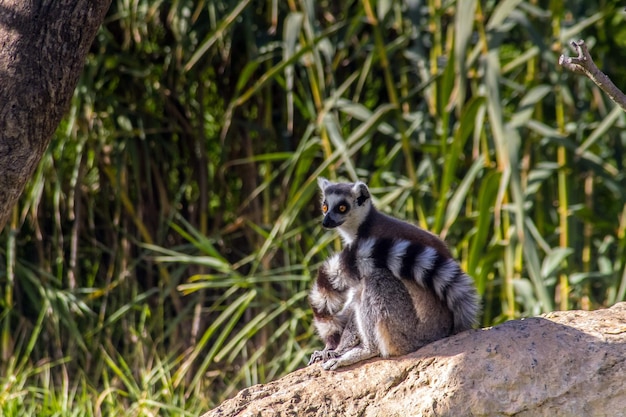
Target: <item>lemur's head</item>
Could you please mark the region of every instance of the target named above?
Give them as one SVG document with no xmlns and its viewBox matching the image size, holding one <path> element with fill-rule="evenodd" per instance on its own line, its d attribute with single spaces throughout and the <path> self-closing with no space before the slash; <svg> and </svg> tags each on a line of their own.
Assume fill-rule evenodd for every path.
<svg viewBox="0 0 626 417">
<path fill-rule="evenodd" d="M 352 242 L 356 237 L 358 229 L 367 216 L 372 205 L 369 189 L 365 183 L 358 181 L 355 183 L 334 183 L 324 178 L 320 177 L 318 180 L 318 184 L 322 192 L 322 210 L 324 217 L 322 224 L 325 228 L 337 228 L 346 243 Z"/>
</svg>

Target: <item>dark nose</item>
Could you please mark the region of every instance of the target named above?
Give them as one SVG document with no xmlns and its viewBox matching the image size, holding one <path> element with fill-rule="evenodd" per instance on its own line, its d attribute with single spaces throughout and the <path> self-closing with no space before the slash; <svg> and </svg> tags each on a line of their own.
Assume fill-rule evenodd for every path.
<svg viewBox="0 0 626 417">
<path fill-rule="evenodd" d="M 333 219 L 332 218 L 330 214 L 329 214 L 325 216 L 322 223 L 323 227 L 328 228 L 334 228 L 340 225 L 341 224 L 337 222 Z"/>
</svg>

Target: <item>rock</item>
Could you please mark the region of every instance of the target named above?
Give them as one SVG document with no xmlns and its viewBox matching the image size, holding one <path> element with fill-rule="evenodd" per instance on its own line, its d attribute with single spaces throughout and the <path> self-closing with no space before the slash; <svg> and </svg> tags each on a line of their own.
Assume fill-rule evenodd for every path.
<svg viewBox="0 0 626 417">
<path fill-rule="evenodd" d="M 410 355 L 385 360 L 378 358 L 337 371 L 323 371 L 319 364 L 304 368 L 273 382 L 244 389 L 239 394 L 208 413 L 203 417 L 251 416 L 509 416 L 626 416 L 626 301 L 606 310 L 553 312 L 540 317 L 511 321 L 491 328 L 468 331 L 430 344 Z"/>
</svg>

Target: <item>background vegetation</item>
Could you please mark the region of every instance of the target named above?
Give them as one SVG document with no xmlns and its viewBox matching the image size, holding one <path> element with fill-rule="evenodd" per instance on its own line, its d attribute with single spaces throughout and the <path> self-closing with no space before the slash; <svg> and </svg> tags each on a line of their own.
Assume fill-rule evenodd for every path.
<svg viewBox="0 0 626 417">
<path fill-rule="evenodd" d="M 584 1 L 368 0 L 356 1 L 274 0 L 116 0 L 96 40 L 69 112 L 0 239 L 3 268 L 0 272 L 0 415 L 198 415 L 248 385 L 269 381 L 305 365 L 311 351 L 321 345 L 312 332 L 306 294 L 317 265 L 340 244 L 334 234 L 321 229 L 315 177 L 368 181 L 379 208 L 442 235 L 476 283 L 483 299 L 483 326 L 556 309 L 596 309 L 624 300 L 626 292 L 625 114 L 586 79 L 563 71 L 556 62 L 570 40 L 584 37 L 597 63 L 619 86 L 626 87 L 624 14 L 618 1 Z"/>
</svg>

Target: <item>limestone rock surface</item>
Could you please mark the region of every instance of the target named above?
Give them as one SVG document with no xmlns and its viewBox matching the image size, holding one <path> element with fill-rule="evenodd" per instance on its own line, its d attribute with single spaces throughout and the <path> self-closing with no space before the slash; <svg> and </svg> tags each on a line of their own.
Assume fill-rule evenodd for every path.
<svg viewBox="0 0 626 417">
<path fill-rule="evenodd" d="M 319 364 L 304 368 L 273 382 L 244 389 L 238 395 L 205 414 L 204 417 L 248 416 L 363 416 L 529 416 L 626 416 L 626 303 L 620 303 L 608 309 L 593 311 L 576 311 L 556 312 L 534 318 L 510 321 L 491 328 L 468 331 L 433 343 L 409 355 L 385 360 L 378 358 L 336 371 L 323 371 Z"/>
</svg>

